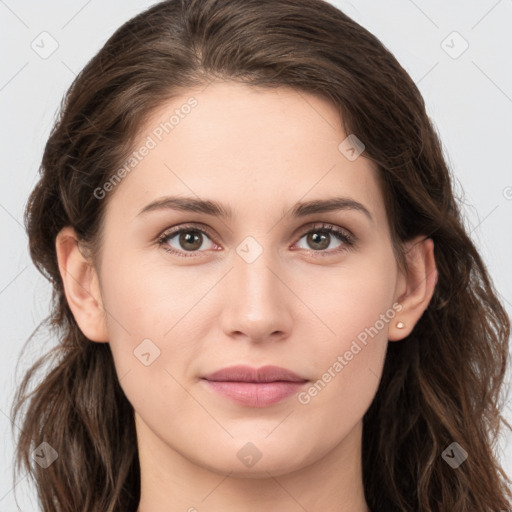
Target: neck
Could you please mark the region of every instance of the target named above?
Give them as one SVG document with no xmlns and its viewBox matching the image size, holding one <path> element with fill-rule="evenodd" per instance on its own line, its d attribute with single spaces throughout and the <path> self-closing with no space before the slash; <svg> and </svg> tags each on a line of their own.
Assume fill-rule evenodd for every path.
<svg viewBox="0 0 512 512">
<path fill-rule="evenodd" d="M 284 512 L 295 512 L 307 510 L 321 510 L 327 512 L 370 512 L 364 499 L 361 459 L 362 423 L 357 424 L 341 443 L 330 450 L 312 464 L 291 471 L 266 469 L 248 476 L 237 474 L 238 466 L 234 466 L 233 471 L 223 473 L 202 465 L 199 461 L 191 461 L 178 451 L 180 447 L 171 447 L 153 434 L 147 426 L 136 415 L 137 435 L 139 442 L 139 458 L 141 473 L 141 496 L 137 512 L 233 512 L 243 510 L 249 512 L 259 512 L 266 509 Z"/>
</svg>

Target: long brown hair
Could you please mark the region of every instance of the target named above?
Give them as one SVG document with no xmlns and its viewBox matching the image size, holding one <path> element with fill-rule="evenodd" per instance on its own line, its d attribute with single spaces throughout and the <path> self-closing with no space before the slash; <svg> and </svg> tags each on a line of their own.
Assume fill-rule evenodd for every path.
<svg viewBox="0 0 512 512">
<path fill-rule="evenodd" d="M 434 239 L 438 281 L 430 304 L 406 340 L 389 344 L 381 384 L 363 422 L 363 479 L 366 501 L 373 512 L 407 511 L 494 512 L 510 508 L 508 480 L 493 451 L 501 426 L 500 406 L 502 384 L 507 363 L 510 323 L 479 254 L 466 231 L 452 189 L 452 180 L 436 133 L 415 83 L 379 40 L 332 5 L 322 0 L 168 0 L 156 5 L 121 26 L 79 74 L 64 98 L 60 114 L 44 150 L 39 181 L 29 199 L 25 219 L 32 260 L 53 285 L 53 308 L 47 322 L 60 341 L 28 370 L 19 386 L 12 409 L 13 420 L 24 411 L 17 446 L 15 472 L 24 464 L 36 484 L 43 511 L 136 511 L 140 495 L 140 476 L 133 410 L 119 384 L 108 343 L 91 343 L 79 330 L 65 298 L 55 252 L 55 237 L 64 226 L 72 226 L 85 245 L 95 246 L 100 236 L 105 206 L 114 191 L 100 201 L 95 193 L 125 162 L 145 121 L 155 108 L 191 87 L 202 86 L 217 78 L 263 87 L 291 87 L 300 92 L 322 95 L 339 111 L 345 134 L 354 133 L 365 145 L 364 155 L 378 165 L 394 247 L 399 261 L 403 261 L 402 243 L 420 234 Z M 47 468 L 31 463 L 32 450 L 46 441 L 59 455 Z M 470 455 L 457 469 L 452 468 L 441 454 L 455 441 Z M 27 388 L 47 363 L 51 366 L 31 393 Z"/>
</svg>

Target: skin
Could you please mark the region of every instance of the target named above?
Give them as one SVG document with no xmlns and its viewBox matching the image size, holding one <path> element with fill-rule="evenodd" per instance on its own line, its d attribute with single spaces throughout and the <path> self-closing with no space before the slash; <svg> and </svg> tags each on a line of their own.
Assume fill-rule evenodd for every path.
<svg viewBox="0 0 512 512">
<path fill-rule="evenodd" d="M 141 469 L 141 498 L 138 512 L 184 511 L 213 512 L 277 510 L 288 512 L 308 511 L 366 512 L 361 469 L 362 419 L 378 388 L 388 341 L 400 341 L 410 333 L 430 301 L 437 278 L 432 240 L 419 237 L 407 244 L 408 273 L 401 272 L 394 257 L 383 198 L 373 163 L 362 155 L 351 162 L 337 147 L 345 138 L 336 109 L 322 98 L 285 88 L 271 90 L 218 81 L 203 89 L 189 90 L 160 107 L 142 129 L 138 148 L 152 131 L 193 95 L 199 103 L 109 194 L 99 259 L 92 263 L 78 248 L 72 228 L 64 228 L 55 241 L 66 295 L 79 327 L 92 342 L 110 342 L 121 386 L 134 408 Z M 234 403 L 207 388 L 200 376 L 237 363 L 258 367 L 271 363 L 291 370 L 314 383 L 346 352 L 359 334 L 390 310 L 397 314 L 305 405 L 294 395 L 270 407 L 254 408 Z M 161 209 L 137 215 L 148 203 L 169 195 L 215 200 L 234 210 L 233 219 L 223 219 L 202 213 Z M 365 205 L 374 221 L 358 210 L 341 210 L 295 218 L 283 216 L 296 202 L 344 195 Z M 170 254 L 155 241 L 163 230 L 192 223 L 211 232 L 202 236 L 192 253 L 176 236 L 166 244 L 189 257 Z M 320 222 L 349 230 L 357 239 L 354 247 L 335 252 L 346 243 L 327 233 L 325 246 L 306 235 Z M 248 235 L 254 238 L 264 252 L 250 264 L 235 251 Z M 147 367 L 133 353 L 145 338 L 161 351 Z M 249 468 L 236 455 L 250 441 L 262 457 Z M 401 330 L 396 327 L 397 320 L 406 324 Z"/>
</svg>

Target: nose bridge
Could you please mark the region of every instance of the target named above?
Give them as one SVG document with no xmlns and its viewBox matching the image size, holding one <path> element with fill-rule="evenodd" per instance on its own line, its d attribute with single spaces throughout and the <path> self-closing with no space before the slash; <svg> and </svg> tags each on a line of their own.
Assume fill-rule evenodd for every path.
<svg viewBox="0 0 512 512">
<path fill-rule="evenodd" d="M 254 339 L 264 337 L 276 331 L 286 332 L 285 298 L 283 294 L 283 286 L 276 274 L 279 274 L 279 264 L 275 252 L 254 237 L 248 235 L 236 248 L 236 254 L 234 254 L 233 269 L 230 273 L 230 283 L 228 295 L 223 314 L 226 322 L 225 330 L 232 332 L 236 331 L 241 332 Z"/>
<path fill-rule="evenodd" d="M 236 251 L 237 255 L 234 262 L 235 270 L 233 277 L 237 280 L 240 285 L 235 288 L 257 306 L 260 307 L 266 303 L 272 302 L 272 297 L 279 293 L 275 273 L 270 270 L 278 265 L 274 252 L 268 245 L 264 247 L 265 240 L 260 241 L 252 236 L 248 236 L 237 246 Z"/>
</svg>

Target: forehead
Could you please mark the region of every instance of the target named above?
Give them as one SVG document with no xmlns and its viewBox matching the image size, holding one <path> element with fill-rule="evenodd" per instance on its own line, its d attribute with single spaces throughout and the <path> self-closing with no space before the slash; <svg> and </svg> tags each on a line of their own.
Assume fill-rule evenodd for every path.
<svg viewBox="0 0 512 512">
<path fill-rule="evenodd" d="M 343 131 L 339 112 L 331 103 L 320 97 L 284 87 L 275 89 L 254 87 L 230 82 L 213 82 L 205 88 L 184 91 L 155 110 L 141 129 L 131 158 L 126 162 L 124 176 L 116 187 L 113 206 L 122 208 L 122 214 L 132 217 L 149 202 L 167 195 L 182 195 L 213 199 L 228 206 L 237 215 L 243 215 L 245 206 L 262 215 L 273 211 L 281 213 L 296 202 L 336 196 L 348 196 L 366 205 L 376 219 L 385 215 L 376 166 L 362 155 L 355 159 L 349 159 L 345 150 L 347 135 Z"/>
</svg>

